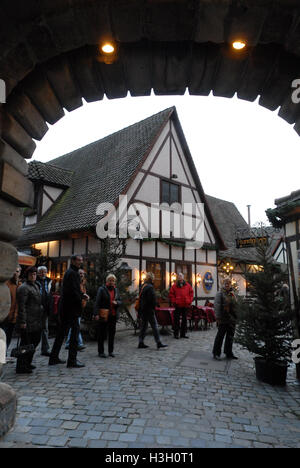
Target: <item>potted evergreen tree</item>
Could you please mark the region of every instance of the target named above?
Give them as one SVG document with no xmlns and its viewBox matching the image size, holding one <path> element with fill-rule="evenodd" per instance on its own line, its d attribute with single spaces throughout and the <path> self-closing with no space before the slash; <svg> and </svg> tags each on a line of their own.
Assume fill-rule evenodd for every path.
<svg viewBox="0 0 300 468">
<path fill-rule="evenodd" d="M 251 292 L 251 299 L 241 300 L 238 307 L 239 319 L 236 335 L 236 342 L 255 355 L 256 376 L 258 380 L 274 385 L 285 385 L 288 365 L 291 361 L 292 353 L 291 343 L 293 338 L 293 321 L 289 298 L 282 294 L 282 285 L 286 280 L 286 276 L 281 270 L 280 266 L 275 263 L 264 245 L 257 248 L 259 269 L 256 273 L 247 273 L 245 277 Z"/>
</svg>

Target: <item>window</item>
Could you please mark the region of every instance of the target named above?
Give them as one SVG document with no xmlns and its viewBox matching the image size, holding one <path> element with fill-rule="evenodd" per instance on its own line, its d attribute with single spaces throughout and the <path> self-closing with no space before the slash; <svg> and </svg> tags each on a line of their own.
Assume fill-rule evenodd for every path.
<svg viewBox="0 0 300 468">
<path fill-rule="evenodd" d="M 179 273 L 183 273 L 185 281 L 190 283 L 192 286 L 192 265 L 190 264 L 175 263 L 175 271 L 177 275 L 177 278 Z"/>
<path fill-rule="evenodd" d="M 161 203 L 167 203 L 170 205 L 174 203 L 180 203 L 180 185 L 176 184 L 164 180 L 162 181 L 161 190 Z"/>
<path fill-rule="evenodd" d="M 155 289 L 159 291 L 163 291 L 165 288 L 165 264 L 162 262 L 153 262 L 147 261 L 146 264 L 146 268 L 147 272 L 151 272 L 155 275 L 154 284 Z"/>
</svg>

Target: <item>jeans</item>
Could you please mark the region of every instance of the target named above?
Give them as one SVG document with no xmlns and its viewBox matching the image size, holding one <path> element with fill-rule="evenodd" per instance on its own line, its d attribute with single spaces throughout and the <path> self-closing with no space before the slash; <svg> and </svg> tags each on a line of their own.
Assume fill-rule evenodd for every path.
<svg viewBox="0 0 300 468">
<path fill-rule="evenodd" d="M 143 343 L 146 333 L 148 327 L 148 323 L 150 323 L 150 325 L 153 331 L 154 338 L 157 344 L 161 342 L 159 333 L 158 326 L 155 314 L 155 312 L 151 310 L 152 311 L 142 311 L 140 314 L 141 319 L 142 323 L 140 332 L 139 337 L 139 343 Z"/>
<path fill-rule="evenodd" d="M 84 346 L 82 335 L 80 331 L 79 330 L 78 339 L 78 347 L 80 347 Z M 71 330 L 70 328 L 67 339 L 65 346 L 66 345 L 68 348 L 70 344 Z M 79 324 L 79 329 L 80 327 L 80 325 L 81 319 L 79 316 L 78 320 Z"/>
</svg>

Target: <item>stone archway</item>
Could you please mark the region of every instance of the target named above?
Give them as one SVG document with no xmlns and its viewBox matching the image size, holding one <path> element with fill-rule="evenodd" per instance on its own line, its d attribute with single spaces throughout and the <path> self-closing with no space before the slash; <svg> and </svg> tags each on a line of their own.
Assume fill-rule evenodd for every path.
<svg viewBox="0 0 300 468">
<path fill-rule="evenodd" d="M 0 8 L 0 78 L 6 85 L 7 103 L 0 105 L 0 212 L 2 220 L 0 228 L 0 321 L 4 319 L 9 307 L 9 294 L 3 282 L 13 273 L 17 260 L 17 253 L 10 243 L 19 237 L 22 221 L 22 207 L 31 205 L 33 196 L 30 182 L 26 179 L 27 165 L 25 159 L 31 157 L 35 148 L 34 139 L 41 140 L 48 130 L 47 123 L 53 124 L 64 116 L 64 108 L 70 111 L 82 105 L 82 97 L 89 102 L 102 99 L 105 94 L 109 99 L 125 97 L 129 91 L 133 96 L 149 96 L 153 88 L 156 95 L 171 94 L 183 94 L 187 88 L 192 95 L 207 95 L 212 91 L 216 96 L 231 97 L 236 93 L 242 99 L 253 101 L 260 95 L 259 103 L 273 111 L 280 108 L 279 115 L 294 126 L 300 135 L 300 107 L 291 101 L 291 82 L 300 77 L 300 9 L 299 0 L 52 0 L 19 2 L 15 0 L 2 0 Z M 104 39 L 115 40 L 117 47 L 117 54 L 112 64 L 103 63 L 97 46 Z M 231 47 L 231 41 L 242 38 L 248 45 L 243 51 L 234 52 Z"/>
</svg>

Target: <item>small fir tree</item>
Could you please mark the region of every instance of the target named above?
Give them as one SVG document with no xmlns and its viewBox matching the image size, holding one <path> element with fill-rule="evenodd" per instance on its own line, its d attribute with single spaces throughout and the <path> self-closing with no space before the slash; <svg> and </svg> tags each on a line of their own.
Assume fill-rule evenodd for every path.
<svg viewBox="0 0 300 468">
<path fill-rule="evenodd" d="M 279 265 L 275 264 L 266 246 L 258 246 L 257 251 L 258 257 L 259 271 L 255 273 L 248 273 L 244 276 L 249 285 L 251 296 L 251 300 L 246 299 L 239 301 L 238 311 L 239 313 L 239 321 L 235 340 L 244 348 L 270 362 L 287 362 L 291 360 L 291 344 L 293 333 L 293 321 L 289 298 L 284 297 L 281 293 L 283 283 L 286 282 L 286 276 L 282 271 Z"/>
<path fill-rule="evenodd" d="M 90 299 L 88 302 L 83 314 L 83 318 L 88 321 L 92 320 L 93 311 L 97 294 L 98 288 L 105 284 L 106 277 L 109 273 L 113 273 L 117 279 L 117 286 L 119 290 L 122 301 L 122 305 L 120 311 L 120 319 L 127 324 L 135 326 L 134 321 L 129 312 L 128 307 L 133 304 L 137 296 L 137 292 L 130 292 L 128 289 L 132 282 L 124 273 L 121 266 L 121 260 L 124 254 L 125 245 L 122 239 L 108 239 L 101 240 L 101 247 L 99 253 L 89 256 L 87 276 L 87 288 Z"/>
</svg>

